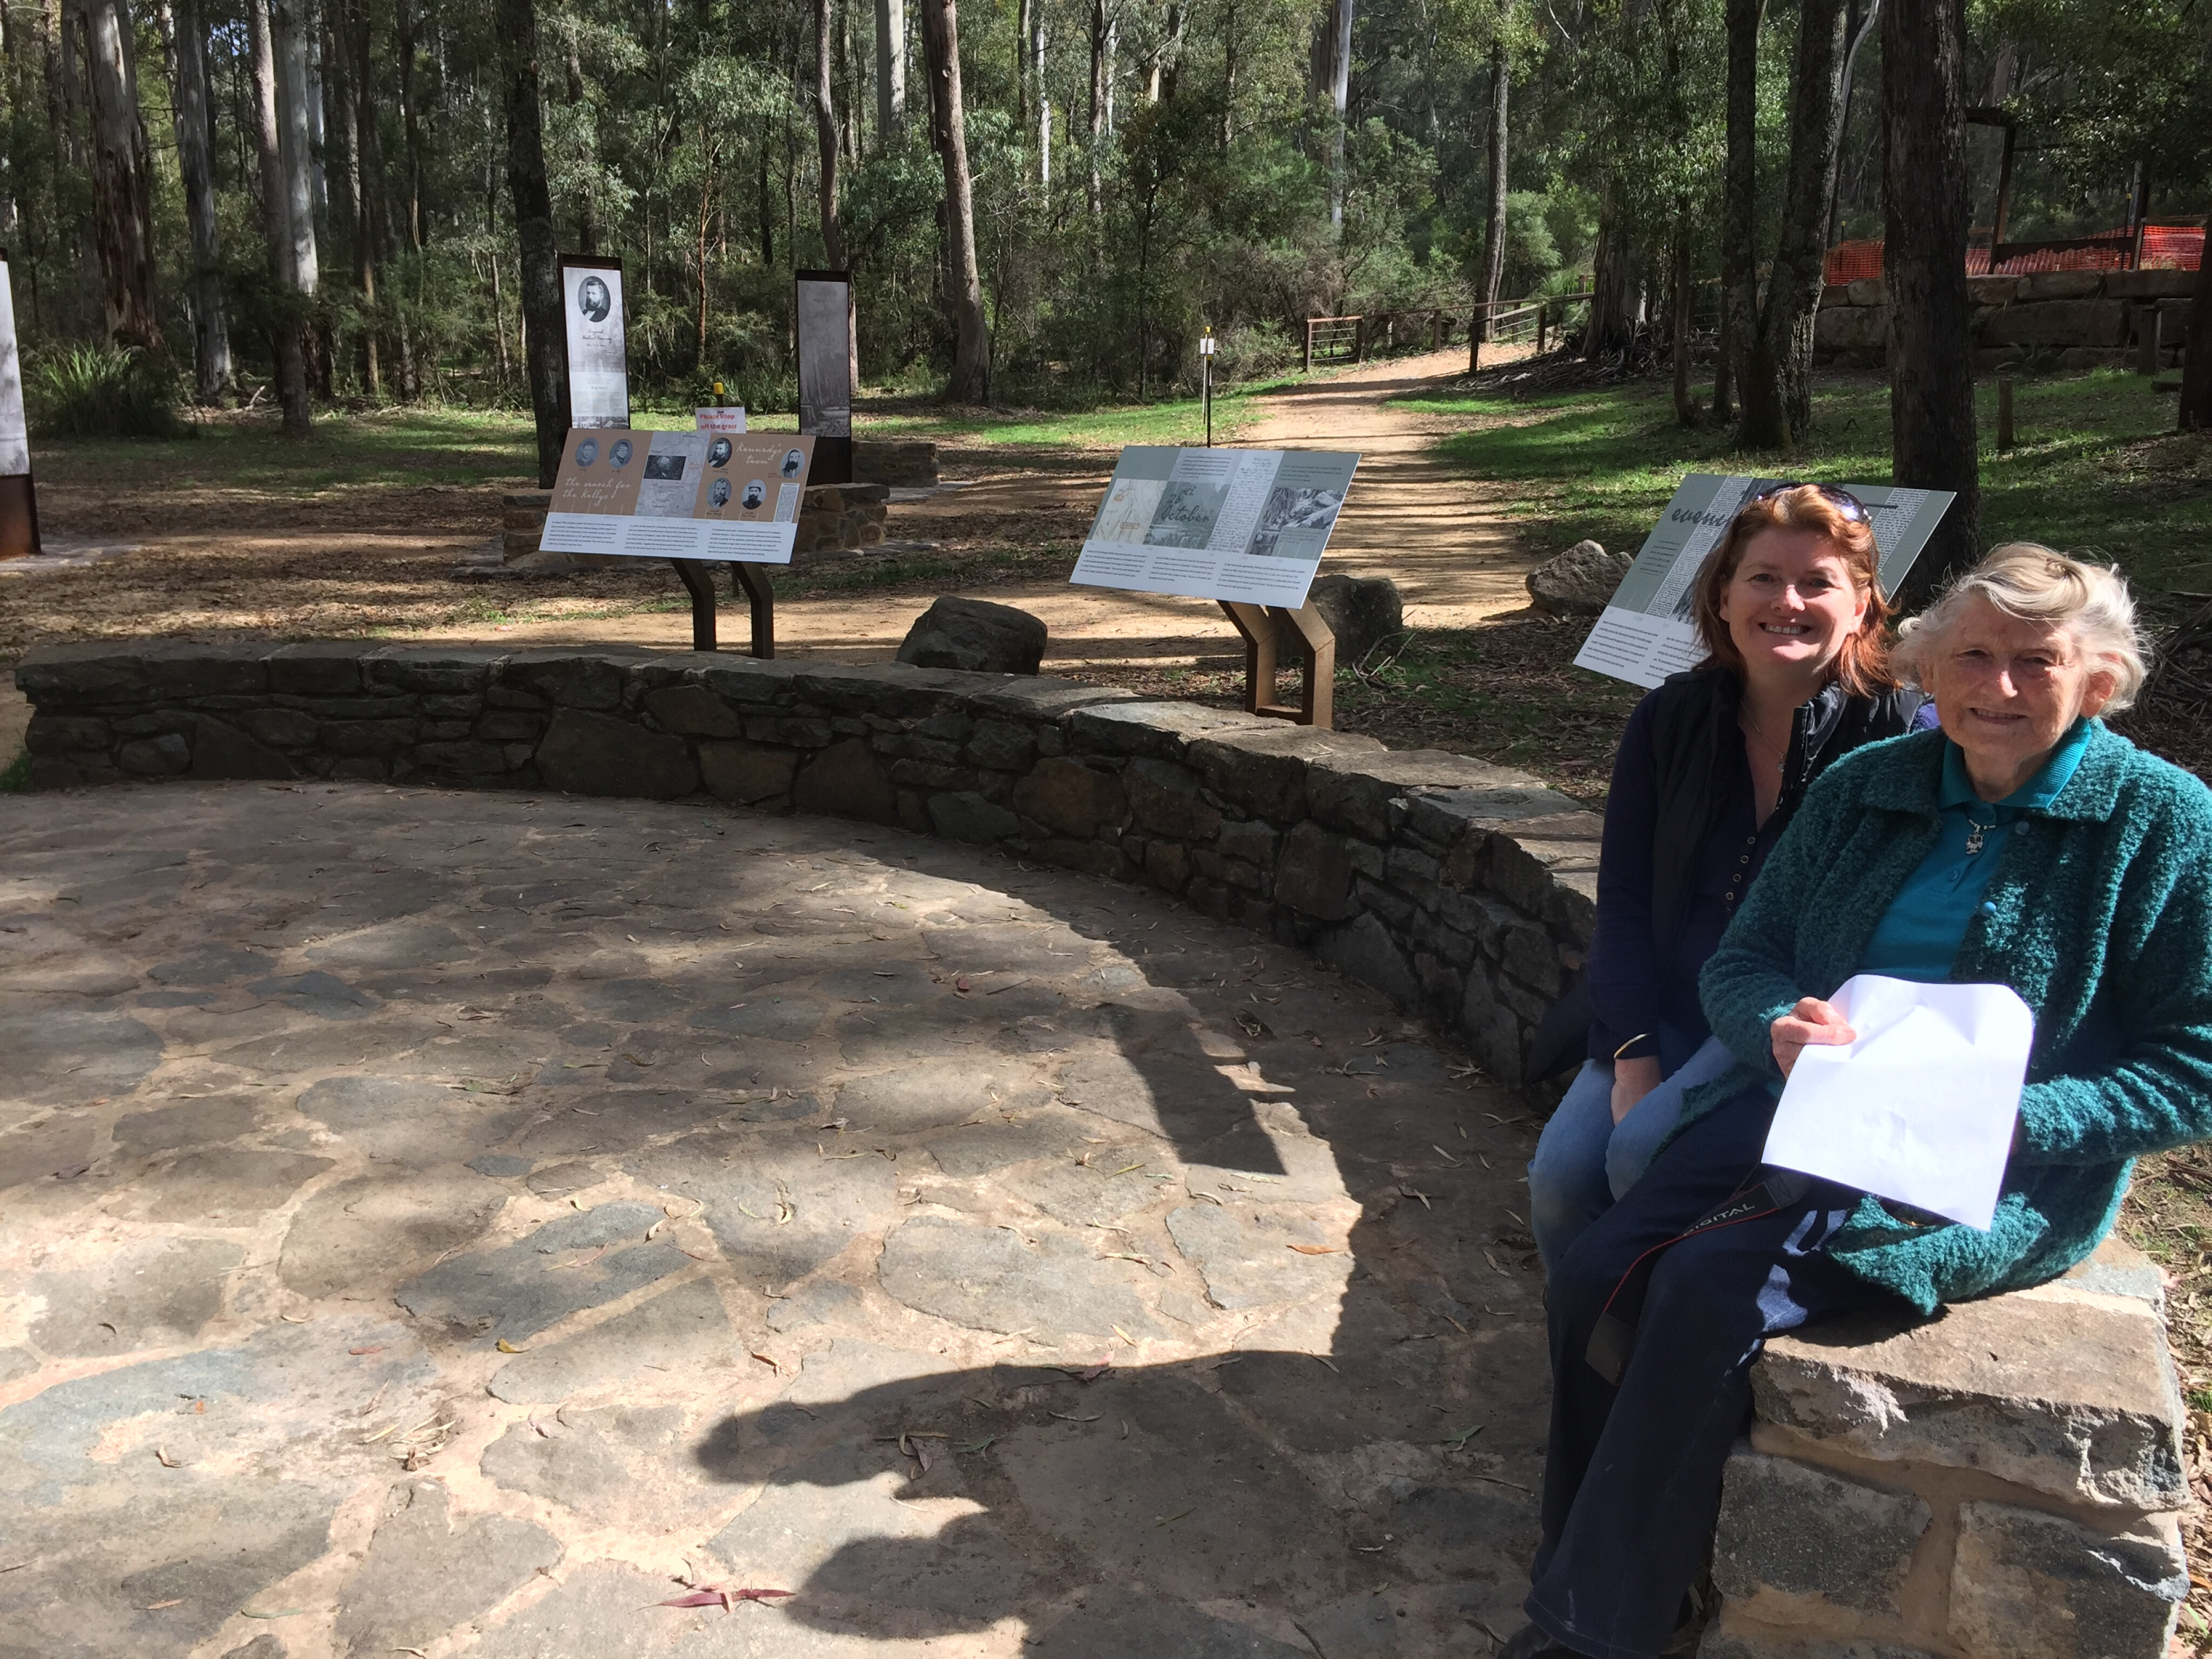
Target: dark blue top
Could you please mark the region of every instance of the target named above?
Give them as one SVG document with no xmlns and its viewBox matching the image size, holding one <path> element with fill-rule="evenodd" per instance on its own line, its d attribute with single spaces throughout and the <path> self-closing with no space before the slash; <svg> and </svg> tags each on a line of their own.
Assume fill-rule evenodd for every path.
<svg viewBox="0 0 2212 1659">
<path fill-rule="evenodd" d="M 1669 1074 L 1711 1033 L 1698 997 L 1698 975 L 1791 817 L 1778 809 L 1759 825 L 1749 765 L 1741 740 L 1724 741 L 1717 755 L 1718 810 L 1693 866 L 1672 948 L 1662 946 L 1654 924 L 1654 848 L 1661 792 L 1652 733 L 1660 699 L 1656 693 L 1642 701 L 1628 720 L 1616 758 L 1601 850 L 1595 930 L 1586 973 L 1593 1013 L 1589 1053 L 1606 1056 L 1641 1034 L 1663 1038 L 1659 1057 Z M 1936 708 L 1929 702 L 1910 718 L 1915 728 L 1936 725 Z"/>
<path fill-rule="evenodd" d="M 1753 783 L 1743 746 L 1737 743 L 1723 762 L 1724 784 L 1717 820 L 1705 842 L 1674 947 L 1662 962 L 1654 933 L 1652 848 L 1657 821 L 1658 781 L 1651 738 L 1656 700 L 1647 697 L 1632 714 L 1620 745 L 1607 804 L 1599 873 L 1596 936 L 1587 971 L 1595 1018 L 1592 1049 L 1608 1053 L 1639 1034 L 1656 1034 L 1663 1023 L 1693 1049 L 1711 1033 L 1697 994 L 1698 973 L 1716 947 L 1741 896 L 1781 834 L 1783 814 L 1772 814 L 1764 828 L 1758 826 Z M 1669 1073 L 1686 1059 L 1686 1052 L 1662 1055 Z"/>
</svg>

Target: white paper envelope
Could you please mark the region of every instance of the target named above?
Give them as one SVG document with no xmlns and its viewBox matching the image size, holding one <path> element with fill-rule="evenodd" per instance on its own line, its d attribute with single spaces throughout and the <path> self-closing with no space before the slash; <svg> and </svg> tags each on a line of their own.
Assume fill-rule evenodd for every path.
<svg viewBox="0 0 2212 1659">
<path fill-rule="evenodd" d="M 1833 1181 L 1986 1231 L 1990 1225 L 2009 1152 L 2033 1032 L 2032 1012 L 2008 986 L 1984 984 L 1921 984 L 1869 974 L 1850 978 L 1831 999 L 1858 1035 L 1851 1045 L 1802 1049 L 1781 1097 L 1764 1152 L 1765 1163 Z"/>
</svg>

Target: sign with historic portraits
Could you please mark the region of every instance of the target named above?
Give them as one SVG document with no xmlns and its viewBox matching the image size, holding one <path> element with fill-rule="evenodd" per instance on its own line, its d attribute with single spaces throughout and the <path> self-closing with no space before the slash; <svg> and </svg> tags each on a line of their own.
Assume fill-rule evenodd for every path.
<svg viewBox="0 0 2212 1659">
<path fill-rule="evenodd" d="M 541 550 L 562 552 L 788 564 L 815 442 L 810 435 L 580 428 L 568 434 L 540 544 Z"/>
</svg>

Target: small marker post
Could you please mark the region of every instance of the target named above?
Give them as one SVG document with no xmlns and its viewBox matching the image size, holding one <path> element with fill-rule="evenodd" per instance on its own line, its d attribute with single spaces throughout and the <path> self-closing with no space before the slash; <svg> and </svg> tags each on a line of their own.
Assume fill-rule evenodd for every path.
<svg viewBox="0 0 2212 1659">
<path fill-rule="evenodd" d="M 1212 447 L 1211 399 L 1211 364 L 1217 349 L 1215 338 L 1209 326 L 1203 334 L 1200 344 L 1202 370 L 1202 392 L 1205 419 L 1206 447 Z"/>
</svg>

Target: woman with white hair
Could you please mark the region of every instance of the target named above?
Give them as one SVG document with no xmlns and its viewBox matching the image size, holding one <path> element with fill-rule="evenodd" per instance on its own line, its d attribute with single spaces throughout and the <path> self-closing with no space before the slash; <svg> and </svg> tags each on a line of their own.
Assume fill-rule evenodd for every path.
<svg viewBox="0 0 2212 1659">
<path fill-rule="evenodd" d="M 2088 1255 L 2113 1223 L 2136 1157 L 2212 1135 L 2212 795 L 2197 778 L 2137 749 L 2098 718 L 2128 707 L 2146 677 L 2132 602 L 2118 574 L 2037 545 L 1997 548 L 1905 631 L 1894 661 L 1935 698 L 1942 726 L 1851 753 L 1815 783 L 1700 976 L 1703 1008 L 1737 1065 L 1686 1100 L 1681 1127 L 1627 1194 L 1577 1237 L 1548 1287 L 1554 1403 L 1528 1626 L 1503 1650 L 1510 1659 L 1561 1654 L 1637 1659 L 1662 1652 L 1712 1533 L 1723 1462 L 1749 1407 L 1749 1368 L 1765 1336 L 1871 1304 L 1932 1316 L 1943 1304 L 2046 1282 Z M 1992 1225 L 1985 1232 L 1759 1162 L 1780 1086 L 1805 1047 L 1854 1040 L 1828 995 L 1860 971 L 1910 980 L 2008 984 L 2034 1013 L 2034 1038 L 2012 1153 Z"/>
</svg>

